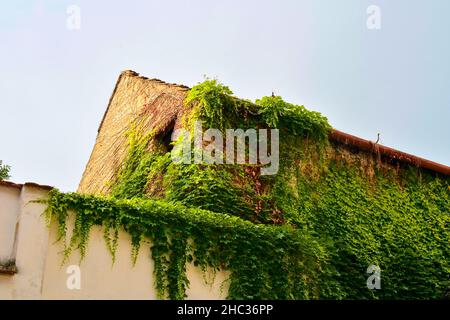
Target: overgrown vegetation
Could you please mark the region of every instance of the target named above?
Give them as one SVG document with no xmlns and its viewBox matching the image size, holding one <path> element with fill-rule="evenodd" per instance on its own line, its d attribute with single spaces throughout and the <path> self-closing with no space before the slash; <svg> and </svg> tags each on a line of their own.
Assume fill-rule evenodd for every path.
<svg viewBox="0 0 450 320">
<path fill-rule="evenodd" d="M 160 201 L 136 199 L 120 200 L 75 194 L 63 194 L 54 189 L 50 193 L 46 214 L 48 223 L 53 219 L 59 223 L 58 233 L 59 239 L 67 243 L 64 252 L 66 259 L 74 249 L 79 248 L 82 258 L 86 251 L 90 228 L 94 225 L 106 226 L 104 236 L 113 257 L 115 253 L 119 228 L 122 228 L 131 235 L 133 248 L 133 260 L 135 261 L 141 242 L 145 239 L 152 241 L 151 255 L 155 263 L 156 287 L 161 298 L 183 299 L 189 282 L 185 274 L 186 263 L 191 261 L 205 271 L 225 269 L 230 271 L 228 299 L 305 299 L 318 297 L 318 278 L 322 266 L 326 261 L 326 255 L 322 247 L 305 232 L 288 226 L 279 227 L 254 224 L 236 217 L 204 210 L 185 207 L 179 204 Z M 75 221 L 72 237 L 66 241 L 68 210 L 75 211 Z"/>
<path fill-rule="evenodd" d="M 449 284 L 450 268 L 450 178 L 407 167 L 396 167 L 381 163 L 364 154 L 354 154 L 328 142 L 329 125 L 326 118 L 301 106 L 288 103 L 278 96 L 264 97 L 254 103 L 233 97 L 230 89 L 215 80 L 208 79 L 189 91 L 184 105 L 189 108 L 185 120 L 186 127 L 191 128 L 194 121 L 201 120 L 204 128 L 280 128 L 280 170 L 276 176 L 260 176 L 260 165 L 230 165 L 182 164 L 171 162 L 170 153 L 159 147 L 153 135 L 134 126 L 129 133 L 129 151 L 108 199 L 53 192 L 49 204 L 49 212 L 60 224 L 60 237 L 64 236 L 68 208 L 76 212 L 75 232 L 65 252 L 66 256 L 77 246 L 84 254 L 89 228 L 95 223 L 106 227 L 106 243 L 114 254 L 118 228 L 123 228 L 132 235 L 135 253 L 144 237 L 153 242 L 152 253 L 155 264 L 156 286 L 162 297 L 183 299 L 188 281 L 185 275 L 185 262 L 193 260 L 201 267 L 221 268 L 231 270 L 229 298 L 267 299 L 310 298 L 360 299 L 364 298 L 401 299 L 438 298 Z M 381 268 L 381 290 L 369 290 L 366 285 L 368 266 L 373 264 Z"/>
<path fill-rule="evenodd" d="M 402 171 L 375 169 L 373 178 L 367 174 L 369 169 L 360 163 L 352 165 L 334 160 L 327 163 L 324 171 L 318 180 L 306 172 L 307 168 L 295 177 L 299 197 L 295 201 L 296 211 L 291 214 L 292 222 L 309 230 L 317 237 L 330 243 L 328 250 L 333 264 L 337 271 L 341 297 L 353 299 L 371 298 L 390 299 L 439 299 L 450 282 L 450 249 L 448 245 L 450 238 L 450 195 L 448 179 L 419 172 L 415 169 Z M 381 269 L 381 290 L 367 290 L 366 281 L 368 276 L 365 272 L 369 265 L 378 265 Z"/>
<path fill-rule="evenodd" d="M 3 164 L 2 160 L 0 160 L 0 181 L 3 180 L 9 179 L 10 178 L 9 174 L 10 168 L 10 166 Z"/>
</svg>

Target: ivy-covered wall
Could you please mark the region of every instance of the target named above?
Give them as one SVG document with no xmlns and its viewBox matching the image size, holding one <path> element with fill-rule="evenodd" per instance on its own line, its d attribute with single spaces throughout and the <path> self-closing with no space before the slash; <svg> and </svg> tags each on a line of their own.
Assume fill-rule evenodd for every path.
<svg viewBox="0 0 450 320">
<path fill-rule="evenodd" d="M 54 216 L 60 224 L 60 236 L 64 235 L 67 210 L 72 208 L 77 215 L 74 235 L 66 251 L 66 257 L 75 246 L 84 252 L 89 226 L 100 223 L 112 231 L 122 227 L 131 234 L 136 251 L 143 236 L 153 241 L 152 256 L 155 262 L 156 285 L 161 296 L 176 299 L 183 298 L 188 281 L 185 276 L 185 262 L 195 260 L 200 267 L 224 268 L 231 271 L 229 298 L 271 299 L 334 298 L 359 299 L 363 298 L 402 299 L 439 298 L 450 282 L 450 253 L 448 247 L 450 232 L 450 178 L 407 166 L 393 166 L 364 153 L 356 153 L 328 141 L 329 125 L 326 118 L 301 106 L 288 103 L 278 96 L 263 97 L 254 103 L 233 97 L 230 89 L 216 80 L 208 79 L 190 90 L 184 102 L 187 111 L 183 123 L 191 131 L 195 120 L 201 120 L 204 128 L 278 128 L 280 132 L 280 169 L 276 176 L 261 176 L 260 165 L 181 164 L 172 162 L 165 140 L 153 132 L 145 132 L 136 122 L 128 132 L 129 145 L 128 155 L 112 183 L 111 194 L 106 198 L 53 192 L 49 204 L 49 217 Z M 367 269 L 371 264 L 381 267 L 381 290 L 371 290 L 366 287 Z M 116 231 L 105 233 L 106 243 L 114 254 Z"/>
</svg>

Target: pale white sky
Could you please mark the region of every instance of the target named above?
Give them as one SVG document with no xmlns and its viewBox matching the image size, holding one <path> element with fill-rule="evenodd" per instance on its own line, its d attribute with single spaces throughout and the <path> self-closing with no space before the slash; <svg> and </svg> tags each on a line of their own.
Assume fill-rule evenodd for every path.
<svg viewBox="0 0 450 320">
<path fill-rule="evenodd" d="M 21 182 L 30 181 L 57 186 L 64 191 L 75 190 L 95 141 L 96 131 L 119 73 L 126 69 L 132 69 L 146 76 L 191 86 L 203 79 L 203 75 L 217 77 L 241 97 L 253 99 L 275 92 L 290 101 L 324 113 L 335 128 L 374 141 L 379 131 L 383 144 L 442 163 L 450 165 L 450 92 L 448 88 L 450 81 L 450 2 L 446 0 L 370 0 L 223 1 L 55 1 L 18 1 L 0 1 L 0 120 L 0 159 L 12 166 L 12 181 Z M 375 31 L 366 29 L 367 7 L 372 4 L 379 5 L 382 15 L 381 30 Z M 71 3 L 81 8 L 81 29 L 77 31 L 68 30 L 66 9 Z"/>
</svg>

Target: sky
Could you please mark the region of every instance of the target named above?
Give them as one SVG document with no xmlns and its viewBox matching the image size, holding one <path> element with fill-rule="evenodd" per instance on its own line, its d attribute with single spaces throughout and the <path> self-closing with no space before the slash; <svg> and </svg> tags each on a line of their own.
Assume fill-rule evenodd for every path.
<svg viewBox="0 0 450 320">
<path fill-rule="evenodd" d="M 274 92 L 290 102 L 304 105 L 325 115 L 334 128 L 375 142 L 379 132 L 382 144 L 450 166 L 450 18 L 450 0 L 347 0 L 245 1 L 241 0 L 141 1 L 64 1 L 0 0 L 0 159 L 11 166 L 11 181 L 22 183 L 28 181 L 55 186 L 63 191 L 75 191 L 94 145 L 98 127 L 120 71 L 130 69 L 151 78 L 192 86 L 203 80 L 204 76 L 215 77 L 232 89 L 235 95 L 253 100 Z M 366 22 L 370 15 L 366 10 L 372 4 L 380 9 L 380 29 L 369 29 Z M 79 16 L 69 9 L 72 5 L 79 10 Z M 79 28 L 73 28 L 75 21 L 79 21 Z"/>
</svg>

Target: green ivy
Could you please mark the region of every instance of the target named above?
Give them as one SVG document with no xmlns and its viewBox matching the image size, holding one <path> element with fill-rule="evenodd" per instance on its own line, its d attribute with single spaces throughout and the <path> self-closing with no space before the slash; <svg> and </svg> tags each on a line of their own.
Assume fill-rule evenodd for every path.
<svg viewBox="0 0 450 320">
<path fill-rule="evenodd" d="M 6 165 L 3 164 L 2 160 L 0 160 L 0 181 L 3 180 L 8 179 L 10 178 L 9 174 L 10 170 L 10 166 Z"/>
<path fill-rule="evenodd" d="M 259 113 L 268 127 L 277 128 L 286 130 L 287 135 L 299 136 L 316 138 L 319 141 L 327 139 L 331 127 L 328 123 L 327 119 L 317 112 L 307 110 L 304 106 L 295 105 L 284 101 L 280 96 L 267 96 L 255 101 L 259 108 Z"/>
<path fill-rule="evenodd" d="M 196 85 L 189 91 L 185 100 L 185 105 L 192 109 L 188 116 L 187 126 L 191 128 L 193 120 L 201 120 L 205 128 L 215 128 L 223 130 L 229 128 L 239 128 L 245 126 L 248 128 L 278 128 L 296 136 L 306 136 L 316 138 L 320 141 L 326 140 L 331 127 L 326 118 L 317 112 L 307 110 L 305 107 L 285 102 L 280 96 L 267 96 L 259 99 L 254 103 L 234 97 L 231 89 L 214 79 L 206 79 L 205 81 Z"/>
<path fill-rule="evenodd" d="M 50 215 L 58 222 L 60 239 L 64 239 L 69 208 L 76 213 L 74 232 L 66 247 L 65 258 L 77 247 L 84 256 L 90 227 L 95 224 L 104 226 L 106 244 L 113 256 L 117 247 L 118 229 L 123 228 L 131 235 L 134 261 L 143 238 L 152 240 L 152 257 L 155 263 L 155 285 L 161 298 L 183 299 L 189 282 L 185 272 L 186 262 L 192 261 L 202 268 L 231 270 L 229 299 L 299 299 L 318 298 L 347 299 L 401 299 L 438 298 L 450 283 L 450 178 L 410 167 L 381 164 L 366 154 L 354 154 L 328 142 L 331 127 L 325 117 L 304 107 L 286 102 L 279 96 L 268 96 L 252 102 L 235 98 L 229 88 L 215 80 L 208 79 L 190 90 L 185 101 L 187 107 L 185 126 L 191 130 L 193 121 L 201 120 L 204 128 L 278 128 L 280 132 L 280 169 L 276 176 L 260 176 L 258 165 L 230 165 L 176 164 L 171 161 L 170 152 L 149 145 L 158 145 L 155 137 L 135 126 L 129 131 L 129 152 L 117 175 L 109 199 L 52 192 L 49 204 Z M 366 285 L 368 266 L 373 264 L 381 268 L 381 290 L 369 290 Z"/>
<path fill-rule="evenodd" d="M 296 225 L 303 226 L 322 239 L 329 239 L 333 245 L 329 249 L 329 253 L 339 275 L 338 279 L 345 298 L 420 299 L 440 298 L 445 290 L 450 284 L 450 249 L 448 245 L 450 238 L 450 195 L 448 179 L 423 173 L 419 177 L 417 172 L 376 172 L 374 181 L 370 181 L 364 169 L 332 161 L 327 166 L 327 170 L 317 181 L 306 174 L 298 176 L 297 182 L 299 198 L 297 202 L 298 208 L 291 216 Z M 381 290 L 369 291 L 365 284 L 367 267 L 373 264 L 381 267 Z"/>
<path fill-rule="evenodd" d="M 230 88 L 220 83 L 215 79 L 206 79 L 202 84 L 194 87 L 189 91 L 185 101 L 185 105 L 193 107 L 193 111 L 191 114 L 191 119 L 195 119 L 200 118 L 204 120 L 206 126 L 213 128 L 218 128 L 223 129 L 224 125 L 228 124 L 229 119 L 237 115 L 237 107 L 232 98 L 231 99 L 232 92 Z"/>
<path fill-rule="evenodd" d="M 177 203 L 136 198 L 120 200 L 73 193 L 61 193 L 55 189 L 50 192 L 47 202 L 46 218 L 49 224 L 55 219 L 59 225 L 59 239 L 64 238 L 67 230 L 68 221 L 73 211 L 75 222 L 72 235 L 66 243 L 64 252 L 66 257 L 75 249 L 79 249 L 83 258 L 89 238 L 89 229 L 94 225 L 104 226 L 104 235 L 108 248 L 112 247 L 111 243 L 117 243 L 118 230 L 122 229 L 130 234 L 134 249 L 132 258 L 134 262 L 141 243 L 145 238 L 152 243 L 151 255 L 155 265 L 154 271 L 156 286 L 160 298 L 181 299 L 186 298 L 186 289 L 189 283 L 185 273 L 187 262 L 192 262 L 203 270 L 218 270 L 222 269 L 230 271 L 228 299 L 292 299 L 317 298 L 319 290 L 317 281 L 322 267 L 326 262 L 327 256 L 321 245 L 305 231 L 286 226 L 268 226 L 254 223 L 229 215 L 199 209 L 189 208 Z M 115 248 L 110 251 L 114 258 Z M 114 235 L 111 240 L 111 229 Z"/>
</svg>

